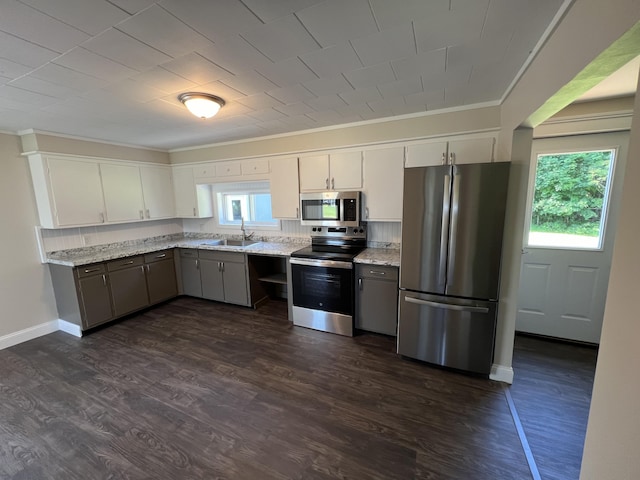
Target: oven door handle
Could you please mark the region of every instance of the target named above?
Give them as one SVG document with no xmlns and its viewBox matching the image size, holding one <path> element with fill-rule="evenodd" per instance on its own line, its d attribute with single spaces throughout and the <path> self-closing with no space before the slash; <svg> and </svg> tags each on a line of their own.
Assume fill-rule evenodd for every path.
<svg viewBox="0 0 640 480">
<path fill-rule="evenodd" d="M 305 266 L 320 267 L 335 268 L 352 270 L 354 265 L 350 262 L 336 261 L 315 259 L 297 258 L 291 258 L 290 263 L 292 264 Z"/>
</svg>

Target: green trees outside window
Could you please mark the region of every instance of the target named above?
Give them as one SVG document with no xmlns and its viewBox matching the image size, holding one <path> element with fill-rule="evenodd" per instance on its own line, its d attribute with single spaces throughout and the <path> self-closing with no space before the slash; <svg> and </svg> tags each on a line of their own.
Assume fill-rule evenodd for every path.
<svg viewBox="0 0 640 480">
<path fill-rule="evenodd" d="M 534 195 L 531 214 L 530 232 L 538 232 L 553 234 L 593 237 L 599 241 L 606 207 L 606 201 L 614 151 L 610 150 L 539 155 L 537 161 Z M 549 240 L 554 238 L 550 235 L 539 235 L 535 238 Z M 538 242 L 531 242 L 531 233 L 530 233 L 530 245 Z"/>
</svg>

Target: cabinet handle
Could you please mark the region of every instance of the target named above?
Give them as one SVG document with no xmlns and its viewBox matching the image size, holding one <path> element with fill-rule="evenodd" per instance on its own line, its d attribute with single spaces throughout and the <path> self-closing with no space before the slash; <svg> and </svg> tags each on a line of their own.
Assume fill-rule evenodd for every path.
<svg viewBox="0 0 640 480">
<path fill-rule="evenodd" d="M 150 210 L 148 209 L 146 209 L 146 216 L 149 220 L 150 218 Z"/>
<path fill-rule="evenodd" d="M 295 218 L 299 218 L 299 207 L 296 207 L 296 211 Z"/>
<path fill-rule="evenodd" d="M 329 179 L 327 176 L 325 183 L 327 191 L 329 188 Z"/>
<path fill-rule="evenodd" d="M 369 208 L 367 207 L 365 207 L 365 218 L 368 219 L 369 217 Z"/>
<path fill-rule="evenodd" d="M 193 207 L 193 216 L 196 217 L 196 209 L 197 208 Z"/>
<path fill-rule="evenodd" d="M 143 210 L 139 210 L 139 215 L 140 219 L 144 219 L 144 214 Z"/>
<path fill-rule="evenodd" d="M 334 178 L 332 178 L 331 181 L 331 189 L 333 190 L 335 188 L 334 185 Z"/>
<path fill-rule="evenodd" d="M 157 255 L 156 254 L 155 258 L 162 258 L 166 257 L 166 253 L 161 254 Z"/>
<path fill-rule="evenodd" d="M 104 223 L 105 221 L 104 213 L 102 212 L 100 212 L 99 215 L 99 219 L 101 223 Z"/>
<path fill-rule="evenodd" d="M 145 266 L 143 265 L 141 265 L 141 270 L 144 276 L 145 270 Z"/>
<path fill-rule="evenodd" d="M 449 163 L 450 165 L 454 165 L 455 163 L 455 155 L 452 151 L 449 155 Z"/>
<path fill-rule="evenodd" d="M 129 260 L 131 261 L 124 262 L 120 265 L 129 265 L 134 263 L 134 261 L 133 260 Z"/>
<path fill-rule="evenodd" d="M 446 163 L 446 152 L 443 152 L 442 155 L 442 165 L 445 165 Z"/>
<path fill-rule="evenodd" d="M 102 276 L 103 284 L 104 287 L 108 286 L 107 285 L 106 280 L 106 276 L 104 273 Z"/>
<path fill-rule="evenodd" d="M 358 281 L 359 290 L 362 290 L 363 288 L 363 283 L 362 278 L 359 278 Z"/>
<path fill-rule="evenodd" d="M 380 271 L 370 270 L 369 273 L 373 275 L 379 275 L 384 276 L 386 273 L 382 271 Z"/>
<path fill-rule="evenodd" d="M 218 270 L 220 273 L 221 269 L 221 262 L 217 262 Z"/>
<path fill-rule="evenodd" d="M 100 271 L 99 267 L 94 269 L 86 269 L 85 268 L 84 273 L 90 273 Z"/>
<path fill-rule="evenodd" d="M 221 272 L 224 272 L 224 266 L 225 266 L 224 262 L 221 262 Z"/>
<path fill-rule="evenodd" d="M 150 265 L 147 264 L 146 267 L 147 275 L 150 271 Z"/>
<path fill-rule="evenodd" d="M 200 270 L 199 269 L 199 259 L 196 259 L 195 263 L 196 269 Z"/>
</svg>

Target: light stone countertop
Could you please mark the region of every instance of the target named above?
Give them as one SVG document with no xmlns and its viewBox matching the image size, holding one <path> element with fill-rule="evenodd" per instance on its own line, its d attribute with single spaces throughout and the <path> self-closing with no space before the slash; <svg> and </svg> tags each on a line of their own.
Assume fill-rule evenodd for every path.
<svg viewBox="0 0 640 480">
<path fill-rule="evenodd" d="M 355 257 L 354 262 L 357 263 L 385 266 L 389 266 L 400 267 L 400 249 L 372 248 L 368 248 Z"/>
<path fill-rule="evenodd" d="M 165 240 L 131 244 L 133 245 L 109 244 L 47 253 L 47 263 L 74 267 L 132 256 L 156 252 L 161 250 L 173 248 L 187 248 L 245 253 L 249 254 L 279 256 L 290 256 L 292 252 L 305 247 L 309 243 L 291 242 L 257 242 L 247 247 L 219 245 L 212 244 L 213 242 L 207 243 L 207 239 L 199 239 L 183 238 L 179 239 Z"/>
</svg>

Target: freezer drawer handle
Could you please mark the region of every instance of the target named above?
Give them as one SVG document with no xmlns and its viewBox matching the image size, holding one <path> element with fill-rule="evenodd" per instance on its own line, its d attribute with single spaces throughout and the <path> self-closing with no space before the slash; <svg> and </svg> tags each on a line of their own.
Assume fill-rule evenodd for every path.
<svg viewBox="0 0 640 480">
<path fill-rule="evenodd" d="M 463 311 L 481 313 L 488 313 L 490 309 L 486 307 L 470 306 L 466 306 L 442 303 L 423 300 L 417 298 L 405 296 L 405 301 L 411 303 L 445 309 L 459 311 Z"/>
</svg>

